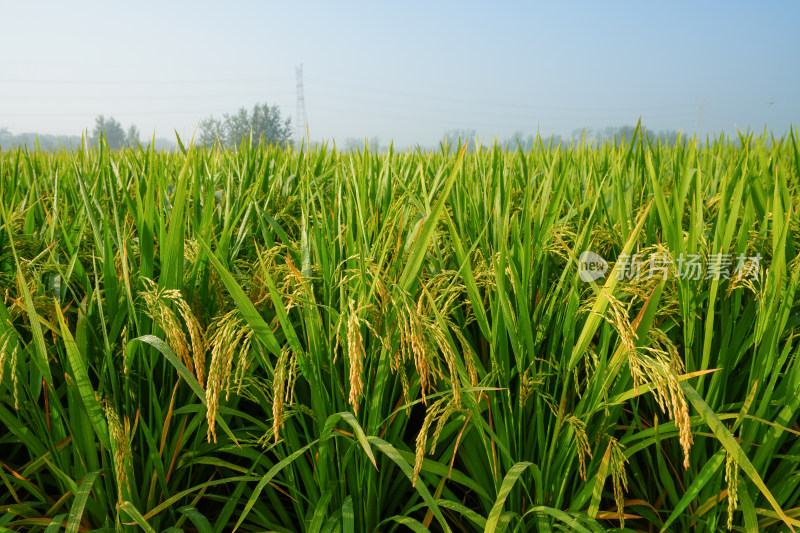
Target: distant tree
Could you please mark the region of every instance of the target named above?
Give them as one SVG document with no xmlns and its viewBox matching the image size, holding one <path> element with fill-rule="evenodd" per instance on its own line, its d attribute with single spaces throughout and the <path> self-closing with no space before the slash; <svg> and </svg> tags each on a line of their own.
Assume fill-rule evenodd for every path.
<svg viewBox="0 0 800 533">
<path fill-rule="evenodd" d="M 678 144 L 680 135 L 679 131 L 671 130 L 661 130 L 655 135 L 654 139 L 659 140 L 663 143 L 669 146 L 674 146 Z M 680 140 L 683 141 L 683 139 Z"/>
<path fill-rule="evenodd" d="M 114 150 L 124 146 L 126 139 L 126 134 L 121 124 L 112 117 L 106 118 L 101 114 L 95 118 L 95 125 L 90 141 L 95 144 L 99 141 L 101 134 L 105 137 L 107 145 Z"/>
<path fill-rule="evenodd" d="M 252 112 L 251 119 L 252 132 L 254 140 L 263 140 L 269 143 L 276 143 L 284 146 L 289 142 L 291 135 L 291 118 L 282 119 L 280 111 L 277 105 L 271 107 L 264 103 L 255 105 Z"/>
<path fill-rule="evenodd" d="M 525 135 L 524 132 L 518 130 L 513 133 L 511 137 L 500 142 L 499 145 L 507 150 L 511 150 L 516 151 L 520 145 L 525 152 L 530 151 L 538 140 L 532 135 Z M 557 138 L 553 144 L 557 144 L 561 137 L 555 136 L 543 137 L 541 140 L 547 145 L 550 141 L 551 138 Z"/>
<path fill-rule="evenodd" d="M 200 126 L 200 141 L 207 145 L 212 144 L 218 140 L 228 147 L 235 147 L 244 139 L 252 138 L 253 142 L 261 142 L 285 146 L 289 143 L 292 131 L 290 118 L 283 119 L 277 105 L 273 106 L 264 103 L 255 105 L 251 112 L 242 106 L 235 114 L 224 114 L 221 120 L 211 116 L 201 121 Z"/>
<path fill-rule="evenodd" d="M 620 143 L 624 140 L 635 144 L 639 140 L 634 138 L 635 126 L 629 125 L 619 127 L 611 126 L 599 131 L 591 130 L 589 136 L 601 141 L 606 141 Z M 658 141 L 664 144 L 672 146 L 678 142 L 679 132 L 672 130 L 661 130 L 657 132 L 642 126 L 640 133 L 646 137 L 649 141 L 654 143 Z"/>
<path fill-rule="evenodd" d="M 220 120 L 213 117 L 214 116 L 209 116 L 208 118 L 201 120 L 199 127 L 200 131 L 199 142 L 209 147 L 219 140 L 224 142 L 224 138 L 222 136 L 222 124 Z"/>
<path fill-rule="evenodd" d="M 360 151 L 363 147 L 364 141 L 354 137 L 349 137 L 344 140 L 344 144 L 343 146 L 345 151 Z"/>
<path fill-rule="evenodd" d="M 0 148 L 5 149 L 10 149 L 16 147 L 26 146 L 32 149 L 37 146 L 43 150 L 50 151 L 54 151 L 65 148 L 80 146 L 82 139 L 80 136 L 42 134 L 31 132 L 25 132 L 17 134 L 12 134 L 6 127 L 0 127 Z"/>
<path fill-rule="evenodd" d="M 516 149 L 518 141 L 525 148 L 525 134 L 520 130 L 518 130 L 513 133 L 511 137 L 500 142 L 499 141 L 499 145 L 507 149 Z"/>
<path fill-rule="evenodd" d="M 476 148 L 477 133 L 475 129 L 452 129 L 445 132 L 442 141 L 448 143 L 467 143 L 467 152 L 474 152 Z"/>
<path fill-rule="evenodd" d="M 545 146 L 550 146 L 557 147 L 561 143 L 566 141 L 561 135 L 557 134 L 552 134 L 549 136 L 541 139 Z"/>
<path fill-rule="evenodd" d="M 126 140 L 126 144 L 130 146 L 136 146 L 140 141 L 140 133 L 137 126 L 132 123 L 128 129 Z"/>
<path fill-rule="evenodd" d="M 634 140 L 635 126 L 629 125 L 618 127 L 611 126 L 606 128 L 604 134 L 601 134 L 601 139 L 612 141 L 616 141 L 618 143 L 623 141 L 623 139 L 627 142 Z M 642 128 L 643 133 L 647 131 L 646 128 Z"/>
<path fill-rule="evenodd" d="M 358 139 L 360 138 L 351 137 L 345 138 L 343 146 L 345 151 L 352 151 L 361 152 L 367 147 L 374 153 L 384 152 L 388 151 L 388 146 L 381 146 L 379 136 L 374 136 L 368 139 L 366 138 Z"/>
<path fill-rule="evenodd" d="M 227 145 L 232 147 L 236 146 L 244 139 L 248 138 L 252 130 L 252 125 L 249 113 L 243 106 L 234 115 L 224 114 L 223 126 L 225 134 L 225 140 Z"/>
<path fill-rule="evenodd" d="M 153 147 L 157 151 L 170 150 L 175 148 L 176 144 L 173 140 L 162 138 L 155 138 L 154 142 L 147 145 Z"/>
</svg>

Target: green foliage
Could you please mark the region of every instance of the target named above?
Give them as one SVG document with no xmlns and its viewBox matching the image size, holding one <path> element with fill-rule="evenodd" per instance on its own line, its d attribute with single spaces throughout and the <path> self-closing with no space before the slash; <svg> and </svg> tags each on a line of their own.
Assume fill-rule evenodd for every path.
<svg viewBox="0 0 800 533">
<path fill-rule="evenodd" d="M 120 123 L 113 117 L 106 118 L 101 114 L 96 117 L 95 123 L 90 142 L 95 145 L 100 141 L 101 135 L 104 139 L 109 148 L 116 149 L 123 147 L 126 143 L 128 136 Z M 128 133 L 132 134 L 133 130 Z"/>
<path fill-rule="evenodd" d="M 523 147 L 457 149 L 452 139 L 437 152 L 312 149 L 236 140 L 236 151 L 209 144 L 164 154 L 139 146 L 112 151 L 104 144 L 55 153 L 18 149 L 0 155 L 0 529 L 15 531 L 270 531 L 289 532 L 643 530 L 661 531 L 790 530 L 800 525 L 800 340 L 800 258 L 797 131 L 787 139 L 721 138 L 702 147 L 690 139 L 670 146 L 649 139 L 638 126 L 625 142 L 567 146 L 539 139 Z M 756 276 L 690 279 L 676 271 L 680 254 L 695 254 L 707 265 L 719 253 L 762 258 Z M 660 254 L 673 260 L 666 277 L 623 277 L 623 254 Z M 606 277 L 585 283 L 579 275 L 578 256 L 589 249 L 610 261 Z M 244 118 L 270 121 L 267 107 Z"/>
<path fill-rule="evenodd" d="M 224 114 L 222 120 L 211 116 L 200 122 L 199 142 L 206 146 L 211 146 L 218 141 L 228 147 L 238 147 L 241 142 L 251 140 L 255 143 L 275 144 L 284 147 L 289 143 L 292 131 L 290 118 L 283 119 L 277 105 L 270 106 L 265 103 L 254 105 L 252 112 L 243 107 L 233 114 Z"/>
</svg>

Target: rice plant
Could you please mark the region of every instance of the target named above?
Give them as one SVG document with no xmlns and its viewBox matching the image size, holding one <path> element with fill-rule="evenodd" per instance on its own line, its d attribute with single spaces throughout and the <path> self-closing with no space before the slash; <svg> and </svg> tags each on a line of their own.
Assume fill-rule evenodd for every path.
<svg viewBox="0 0 800 533">
<path fill-rule="evenodd" d="M 800 299 L 795 295 L 800 281 L 800 153 L 796 129 L 781 140 L 750 134 L 665 146 L 641 133 L 622 143 L 547 145 L 540 141 L 529 152 L 441 145 L 436 151 L 340 152 L 333 146 L 283 148 L 243 143 L 237 150 L 190 145 L 173 153 L 89 146 L 53 153 L 23 149 L 0 153 L 0 529 L 8 531 L 266 531 L 295 532 L 628 530 L 633 531 L 792 531 L 800 525 Z M 602 275 L 587 280 L 580 257 L 589 250 L 608 262 Z"/>
</svg>

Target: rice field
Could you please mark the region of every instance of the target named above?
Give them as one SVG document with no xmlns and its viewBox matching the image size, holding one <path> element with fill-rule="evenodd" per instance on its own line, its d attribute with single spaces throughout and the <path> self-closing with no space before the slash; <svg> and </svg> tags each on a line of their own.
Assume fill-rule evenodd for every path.
<svg viewBox="0 0 800 533">
<path fill-rule="evenodd" d="M 243 143 L 238 150 L 181 145 L 174 153 L 86 146 L 54 153 L 22 149 L 0 153 L 0 531 L 309 532 L 793 531 L 800 528 L 800 300 L 796 294 L 800 280 L 800 151 L 796 129 L 784 139 L 744 135 L 664 146 L 636 132 L 635 142 L 534 146 L 530 152 L 480 148 L 471 154 L 447 144 L 434 151 L 342 152 L 332 145 L 282 148 Z"/>
</svg>

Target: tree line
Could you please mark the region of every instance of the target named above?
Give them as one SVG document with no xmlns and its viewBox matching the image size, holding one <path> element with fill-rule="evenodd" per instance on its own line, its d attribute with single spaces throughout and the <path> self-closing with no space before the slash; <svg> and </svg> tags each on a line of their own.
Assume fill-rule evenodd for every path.
<svg viewBox="0 0 800 533">
<path fill-rule="evenodd" d="M 277 105 L 270 106 L 266 103 L 256 104 L 250 112 L 243 106 L 234 114 L 225 114 L 220 118 L 211 116 L 200 121 L 197 142 L 209 146 L 218 143 L 226 147 L 236 147 L 243 141 L 251 140 L 256 143 L 277 144 L 283 147 L 291 141 L 291 119 L 282 117 Z M 112 117 L 106 118 L 100 114 L 96 119 L 90 142 L 96 144 L 102 134 L 110 148 L 115 149 L 125 146 L 135 146 L 139 142 L 139 129 L 134 125 L 130 125 L 126 132 L 118 121 Z"/>
<path fill-rule="evenodd" d="M 506 150 L 516 150 L 520 148 L 524 151 L 529 151 L 541 142 L 545 146 L 556 146 L 562 142 L 568 144 L 572 141 L 578 141 L 583 138 L 600 142 L 621 143 L 624 139 L 627 143 L 633 139 L 636 127 L 631 125 L 624 125 L 593 129 L 579 129 L 573 130 L 571 136 L 566 137 L 556 134 L 539 137 L 519 131 L 514 132 L 511 136 L 503 139 L 497 139 L 497 145 Z M 467 143 L 467 152 L 474 152 L 478 146 L 486 148 L 494 144 L 494 140 L 480 138 L 476 130 L 463 128 L 461 129 L 453 129 L 446 131 L 441 140 L 441 144 Z M 673 146 L 687 137 L 674 130 L 651 130 L 643 126 L 640 131 L 646 138 L 653 142 L 659 141 L 663 144 Z"/>
<path fill-rule="evenodd" d="M 249 110 L 242 106 L 237 112 L 217 117 L 212 115 L 200 121 L 196 138 L 197 143 L 209 146 L 217 144 L 233 149 L 243 141 L 262 142 L 286 147 L 291 141 L 292 130 L 291 119 L 283 117 L 278 106 L 259 103 Z M 573 130 L 571 138 L 555 135 L 540 137 L 516 131 L 510 137 L 495 140 L 504 149 L 529 151 L 540 142 L 547 146 L 584 138 L 591 139 L 601 142 L 620 142 L 624 139 L 630 141 L 635 131 L 635 126 L 626 125 L 595 129 Z M 102 136 L 109 148 L 116 149 L 137 146 L 141 141 L 139 128 L 133 123 L 126 128 L 112 116 L 107 117 L 102 114 L 96 117 L 94 126 L 88 140 L 90 144 L 96 145 Z M 39 135 L 32 133 L 14 135 L 6 128 L 0 127 L 0 149 L 6 149 L 16 146 L 33 146 L 38 142 L 41 149 L 54 150 L 62 147 L 79 146 L 82 140 L 80 136 Z M 464 128 L 447 130 L 439 142 L 441 147 L 459 142 L 467 144 L 467 151 L 471 152 L 495 142 L 479 138 L 476 130 Z M 347 151 L 360 150 L 366 147 L 374 151 L 386 151 L 389 147 L 381 145 L 377 136 L 369 139 L 346 138 L 342 146 Z M 642 132 L 652 141 L 659 141 L 667 145 L 675 145 L 679 139 L 679 132 L 672 130 L 651 131 L 642 126 Z M 155 149 L 174 146 L 173 142 L 163 139 L 156 139 Z"/>
<path fill-rule="evenodd" d="M 250 111 L 243 107 L 233 114 L 225 114 L 220 118 L 210 116 L 199 123 L 197 142 L 210 146 L 218 143 L 225 147 L 236 147 L 243 141 L 251 139 L 255 143 L 277 144 L 284 147 L 290 143 L 292 131 L 290 118 L 283 118 L 277 105 L 270 106 L 266 103 L 256 104 Z M 140 131 L 134 123 L 125 128 L 115 117 L 101 114 L 96 117 L 88 142 L 93 145 L 97 145 L 102 137 L 109 148 L 118 149 L 125 147 L 134 147 L 142 142 Z M 43 150 L 57 150 L 62 147 L 70 147 L 81 146 L 82 136 L 53 135 L 32 133 L 12 134 L 6 127 L 0 127 L 0 149 L 8 149 L 18 146 L 35 146 L 37 142 Z M 174 146 L 172 142 L 161 139 L 156 139 L 155 149 Z"/>
<path fill-rule="evenodd" d="M 244 140 L 252 139 L 254 143 L 263 142 L 267 144 L 277 144 L 284 147 L 290 143 L 292 131 L 290 118 L 283 118 L 277 105 L 270 106 L 265 103 L 254 105 L 252 112 L 243 107 L 233 114 L 225 114 L 220 118 L 210 116 L 200 122 L 198 141 L 208 146 L 219 143 L 227 147 L 236 147 Z"/>
</svg>

